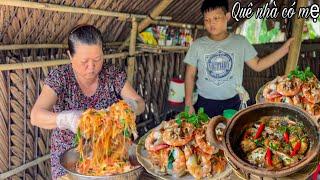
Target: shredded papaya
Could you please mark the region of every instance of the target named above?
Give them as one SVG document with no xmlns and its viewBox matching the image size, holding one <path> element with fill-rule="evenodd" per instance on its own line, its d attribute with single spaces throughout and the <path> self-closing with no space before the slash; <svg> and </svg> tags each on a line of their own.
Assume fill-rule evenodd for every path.
<svg viewBox="0 0 320 180">
<path fill-rule="evenodd" d="M 80 155 L 80 158 L 76 166 L 77 171 L 82 174 L 96 176 L 117 174 L 129 171 L 135 167 L 130 164 L 128 150 L 131 143 L 132 143 L 130 135 L 137 135 L 135 119 L 135 114 L 123 100 L 116 102 L 107 109 L 100 110 L 90 109 L 87 110 L 83 113 L 79 123 L 78 130 L 81 135 L 81 137 L 76 148 Z"/>
</svg>

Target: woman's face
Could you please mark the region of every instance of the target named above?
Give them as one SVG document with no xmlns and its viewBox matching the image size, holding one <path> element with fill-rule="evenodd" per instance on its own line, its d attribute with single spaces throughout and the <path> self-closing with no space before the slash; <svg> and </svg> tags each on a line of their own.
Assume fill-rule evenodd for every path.
<svg viewBox="0 0 320 180">
<path fill-rule="evenodd" d="M 78 43 L 76 44 L 75 45 L 75 52 L 73 56 L 69 55 L 71 60 L 72 66 L 77 75 L 81 76 L 82 78 L 90 80 L 91 79 L 95 79 L 98 75 L 101 69 L 102 69 L 103 61 L 103 53 L 102 48 L 100 44 L 94 45 L 90 45 Z"/>
</svg>

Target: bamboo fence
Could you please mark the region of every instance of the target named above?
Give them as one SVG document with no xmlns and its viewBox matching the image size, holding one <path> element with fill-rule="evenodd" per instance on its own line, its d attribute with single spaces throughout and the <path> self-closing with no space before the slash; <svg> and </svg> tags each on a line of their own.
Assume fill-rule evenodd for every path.
<svg viewBox="0 0 320 180">
<path fill-rule="evenodd" d="M 64 51 L 36 50 L 31 50 L 30 54 L 28 50 L 20 50 L 19 54 L 5 51 L 0 53 L 1 57 L 6 57 L 5 66 L 0 73 L 0 84 L 1 88 L 0 95 L 1 104 L 0 109 L 0 124 L 0 140 L 4 142 L 0 148 L 0 179 L 9 177 L 12 179 L 48 179 L 51 177 L 49 157 L 50 139 L 50 131 L 32 126 L 30 122 L 30 115 L 31 109 L 43 86 L 44 80 L 51 69 L 64 64 L 45 63 L 35 66 L 18 65 L 32 62 L 33 64 L 44 62 L 57 61 L 53 59 L 64 58 L 66 55 L 62 53 Z M 144 114 L 138 117 L 139 134 L 143 134 L 150 128 L 161 122 L 160 116 L 164 113 L 168 92 L 169 80 L 174 76 L 183 75 L 184 71 L 184 67 L 182 61 L 185 53 L 143 54 L 139 52 L 135 54 L 136 58 L 133 62 L 138 73 L 134 73 L 134 84 L 137 91 L 146 101 L 147 108 Z M 125 54 L 112 54 L 105 57 L 107 62 L 114 64 L 121 68 L 128 70 L 128 66 L 130 57 Z M 52 55 L 54 52 L 59 54 Z"/>
</svg>

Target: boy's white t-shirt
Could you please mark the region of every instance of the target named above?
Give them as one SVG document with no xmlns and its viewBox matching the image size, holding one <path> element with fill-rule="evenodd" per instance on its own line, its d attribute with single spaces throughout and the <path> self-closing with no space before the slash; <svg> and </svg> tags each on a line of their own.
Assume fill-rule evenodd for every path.
<svg viewBox="0 0 320 180">
<path fill-rule="evenodd" d="M 220 100 L 230 99 L 237 94 L 236 87 L 242 85 L 244 64 L 245 61 L 251 60 L 257 56 L 257 52 L 253 46 L 248 41 L 244 36 L 231 34 L 226 39 L 219 41 L 215 41 L 206 36 L 199 38 L 192 44 L 187 53 L 184 62 L 198 68 L 197 79 L 196 83 L 199 95 L 207 99 Z"/>
</svg>

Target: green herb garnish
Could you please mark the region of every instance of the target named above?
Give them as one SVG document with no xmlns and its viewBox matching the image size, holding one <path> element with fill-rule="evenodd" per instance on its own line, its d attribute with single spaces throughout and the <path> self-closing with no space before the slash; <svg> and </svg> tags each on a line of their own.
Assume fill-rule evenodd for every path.
<svg viewBox="0 0 320 180">
<path fill-rule="evenodd" d="M 131 134 L 127 128 L 124 130 L 124 136 L 129 138 L 131 135 Z"/>
<path fill-rule="evenodd" d="M 279 126 L 277 129 L 280 134 L 282 134 L 286 132 L 288 132 L 288 126 Z"/>
<path fill-rule="evenodd" d="M 176 121 L 176 122 L 179 126 L 180 127 L 182 123 L 182 122 L 181 118 L 177 118 Z"/>
<path fill-rule="evenodd" d="M 271 142 L 270 141 L 269 145 L 272 150 L 277 151 L 279 147 L 279 145 L 277 144 L 275 144 Z"/>
<path fill-rule="evenodd" d="M 167 165 L 168 169 L 173 169 L 173 164 L 174 160 L 173 151 L 171 151 L 168 158 L 168 164 Z"/>
<path fill-rule="evenodd" d="M 79 161 L 82 162 L 83 162 L 83 158 L 81 152 L 80 154 Z"/>
<path fill-rule="evenodd" d="M 120 123 L 123 125 L 125 125 L 125 119 L 124 118 L 120 118 Z"/>
<path fill-rule="evenodd" d="M 310 67 L 307 67 L 304 71 L 300 70 L 299 71 L 299 67 L 296 67 L 296 69 L 290 72 L 288 76 L 288 77 L 290 80 L 294 77 L 301 79 L 302 81 L 306 81 L 310 78 L 314 77 L 314 75 L 311 71 Z"/>
<path fill-rule="evenodd" d="M 80 129 L 79 127 L 77 130 L 77 132 L 73 141 L 74 146 L 77 146 L 78 145 L 81 138 L 81 134 Z"/>
<path fill-rule="evenodd" d="M 193 124 L 196 128 L 201 127 L 202 124 L 208 122 L 209 120 L 209 118 L 207 114 L 205 113 L 203 108 L 199 108 L 199 109 L 196 115 L 195 113 L 189 114 L 189 109 L 191 109 L 187 106 L 186 106 L 184 111 L 178 114 L 177 118 L 176 119 L 176 123 L 180 125 L 181 125 L 183 119 L 184 120 L 187 122 Z"/>
<path fill-rule="evenodd" d="M 264 145 L 264 141 L 262 138 L 261 140 L 255 139 L 253 142 L 255 143 L 257 147 L 263 147 Z"/>
</svg>

